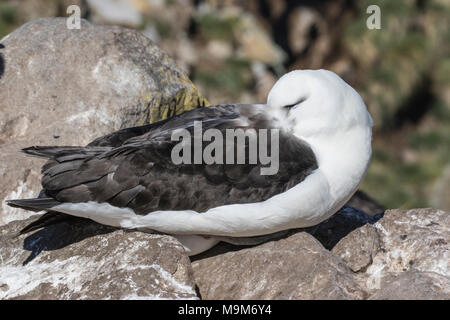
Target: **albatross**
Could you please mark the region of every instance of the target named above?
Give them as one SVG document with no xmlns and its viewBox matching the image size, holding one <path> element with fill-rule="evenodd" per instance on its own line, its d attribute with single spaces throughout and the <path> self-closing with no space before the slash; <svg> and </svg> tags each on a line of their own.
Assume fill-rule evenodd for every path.
<svg viewBox="0 0 450 320">
<path fill-rule="evenodd" d="M 313 226 L 327 219 L 341 208 L 357 190 L 368 168 L 371 154 L 372 119 L 360 95 L 335 73 L 325 70 L 296 70 L 283 75 L 269 92 L 266 104 L 227 104 L 195 109 L 153 124 L 119 130 L 95 140 L 86 146 L 35 146 L 23 149 L 26 154 L 48 159 L 42 169 L 42 190 L 37 198 L 8 200 L 10 206 L 37 211 L 47 211 L 38 220 L 24 228 L 22 232 L 28 232 L 65 219 L 87 218 L 102 224 L 123 228 L 150 230 L 175 236 L 184 246 L 190 256 L 209 249 L 225 237 L 240 238 L 270 235 L 284 230 Z M 226 129 L 261 130 L 278 130 L 278 171 L 274 174 L 263 174 L 261 160 L 254 163 L 174 163 L 171 152 L 178 142 L 172 139 L 173 134 L 182 130 L 192 131 L 199 122 L 203 133 L 212 128 L 223 133 Z M 244 146 L 245 151 L 249 151 L 250 145 L 247 141 Z"/>
</svg>

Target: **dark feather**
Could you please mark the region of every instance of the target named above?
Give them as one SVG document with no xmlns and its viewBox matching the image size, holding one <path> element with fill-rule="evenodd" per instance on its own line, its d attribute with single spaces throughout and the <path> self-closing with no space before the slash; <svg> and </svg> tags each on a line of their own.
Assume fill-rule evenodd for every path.
<svg viewBox="0 0 450 320">
<path fill-rule="evenodd" d="M 58 212 L 54 212 L 50 211 L 42 215 L 35 221 L 29 224 L 25 227 L 19 231 L 19 234 L 23 234 L 31 232 L 47 226 L 63 222 L 75 221 L 80 220 L 88 220 L 88 219 L 72 216 Z"/>
<path fill-rule="evenodd" d="M 6 200 L 6 202 L 9 206 L 14 207 L 21 208 L 33 211 L 40 211 L 50 209 L 55 206 L 62 203 L 52 198 L 36 198 L 34 199 L 24 199 Z"/>
<path fill-rule="evenodd" d="M 83 147 L 71 146 L 33 146 L 22 149 L 25 154 L 50 159 L 56 159 L 65 155 L 72 155 L 76 154 L 85 156 L 91 154 L 96 154 L 100 152 L 103 152 L 111 148 L 97 147 L 92 147 L 88 149 Z"/>
<path fill-rule="evenodd" d="M 222 205 L 262 201 L 287 190 L 304 180 L 317 166 L 315 155 L 307 143 L 288 133 L 280 132 L 280 148 L 279 171 L 274 175 L 261 175 L 260 169 L 264 166 L 259 162 L 255 164 L 187 164 L 175 165 L 171 159 L 171 149 L 179 142 L 170 140 L 173 131 L 179 129 L 194 130 L 194 121 L 201 121 L 203 131 L 212 128 L 220 130 L 225 137 L 225 129 L 238 127 L 245 130 L 276 129 L 273 122 L 260 107 L 248 105 L 219 105 L 214 107 L 195 109 L 169 119 L 150 125 L 121 130 L 97 139 L 85 147 L 34 147 L 23 149 L 26 153 L 51 159 L 44 165 L 42 182 L 43 188 L 40 199 L 14 200 L 7 204 L 33 210 L 44 210 L 62 202 L 85 202 L 89 201 L 106 202 L 119 207 L 129 207 L 139 214 L 145 214 L 157 210 L 193 210 L 200 212 Z M 35 224 L 36 228 L 50 222 L 62 220 L 66 215 L 49 214 L 43 215 L 41 222 Z M 246 140 L 245 147 L 247 153 L 250 145 Z"/>
</svg>

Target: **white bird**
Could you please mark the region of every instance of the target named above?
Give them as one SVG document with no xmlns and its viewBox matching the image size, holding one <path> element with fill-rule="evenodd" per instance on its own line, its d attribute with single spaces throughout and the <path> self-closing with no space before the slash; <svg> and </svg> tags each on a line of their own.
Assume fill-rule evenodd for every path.
<svg viewBox="0 0 450 320">
<path fill-rule="evenodd" d="M 42 191 L 37 199 L 8 200 L 9 205 L 37 211 L 44 210 L 50 211 L 22 231 L 27 232 L 72 216 L 87 218 L 103 224 L 124 228 L 148 229 L 173 235 L 181 241 L 190 256 L 208 249 L 225 237 L 250 237 L 271 234 L 283 230 L 313 226 L 327 219 L 342 207 L 357 190 L 368 168 L 371 155 L 371 130 L 373 122 L 362 99 L 356 91 L 333 72 L 325 70 L 297 70 L 286 74 L 279 79 L 269 93 L 266 105 L 219 105 L 206 108 L 199 108 L 154 124 L 120 130 L 96 140 L 85 147 L 32 147 L 24 149 L 25 153 L 50 159 L 43 167 Z M 170 138 L 182 128 L 193 133 L 196 121 L 202 123 L 202 130 L 215 129 L 223 133 L 228 129 L 279 130 L 279 154 L 278 173 L 264 176 L 259 170 L 265 166 L 259 161 L 255 164 L 208 164 L 204 162 L 193 164 L 174 164 L 170 155 L 176 143 Z M 249 151 L 248 142 L 244 148 Z"/>
</svg>

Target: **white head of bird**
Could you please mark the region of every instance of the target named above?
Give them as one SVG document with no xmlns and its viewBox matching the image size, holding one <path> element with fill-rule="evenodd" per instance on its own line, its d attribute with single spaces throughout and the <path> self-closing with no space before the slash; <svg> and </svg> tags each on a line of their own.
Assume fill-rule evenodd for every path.
<svg viewBox="0 0 450 320">
<path fill-rule="evenodd" d="M 349 129 L 355 126 L 372 127 L 372 120 L 363 101 L 358 93 L 335 73 L 327 70 L 296 70 L 283 75 L 275 84 L 268 95 L 267 106 L 275 112 L 280 120 L 284 122 L 297 135 L 304 137 L 320 134 L 326 134 Z"/>
<path fill-rule="evenodd" d="M 280 127 L 291 132 L 299 138 L 308 142 L 315 153 L 320 168 L 328 178 L 331 191 L 338 197 L 344 190 L 337 189 L 356 189 L 364 176 L 369 164 L 371 152 L 371 130 L 373 123 L 372 119 L 360 95 L 348 84 L 333 72 L 325 70 L 296 70 L 286 74 L 279 79 L 269 93 L 267 102 L 268 112 L 274 115 L 280 122 Z"/>
</svg>

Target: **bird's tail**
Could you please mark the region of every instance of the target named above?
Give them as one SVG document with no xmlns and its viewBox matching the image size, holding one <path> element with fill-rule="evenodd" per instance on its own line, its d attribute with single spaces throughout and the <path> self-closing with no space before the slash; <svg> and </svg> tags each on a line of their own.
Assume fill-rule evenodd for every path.
<svg viewBox="0 0 450 320">
<path fill-rule="evenodd" d="M 19 231 L 18 235 L 27 233 L 47 226 L 71 220 L 85 220 L 87 219 L 72 216 L 62 213 L 53 211 L 49 211 L 42 215 L 35 221 L 32 222 Z M 34 211 L 50 210 L 53 207 L 61 203 L 56 200 L 51 198 L 36 198 L 32 199 L 28 199 L 6 200 L 6 203 L 10 206 L 24 209 Z"/>
<path fill-rule="evenodd" d="M 60 202 L 48 196 L 43 188 L 37 198 L 29 199 L 23 199 L 5 200 L 9 206 L 37 212 L 40 211 L 49 211 L 39 217 L 36 221 L 32 222 L 19 231 L 19 235 L 33 231 L 44 227 L 62 222 L 76 220 L 85 220 L 87 219 L 72 216 L 62 213 L 51 211 L 52 208 L 60 203 Z M 49 170 L 53 167 L 63 162 L 67 162 L 78 159 L 86 159 L 111 149 L 111 147 L 93 146 L 86 147 L 72 146 L 34 146 L 21 149 L 25 154 L 50 160 L 44 165 L 42 171 Z"/>
<path fill-rule="evenodd" d="M 52 198 L 35 198 L 31 199 L 22 199 L 6 200 L 6 202 L 9 206 L 13 207 L 20 208 L 32 211 L 37 211 L 48 210 L 57 205 L 61 203 L 60 202 Z"/>
</svg>

